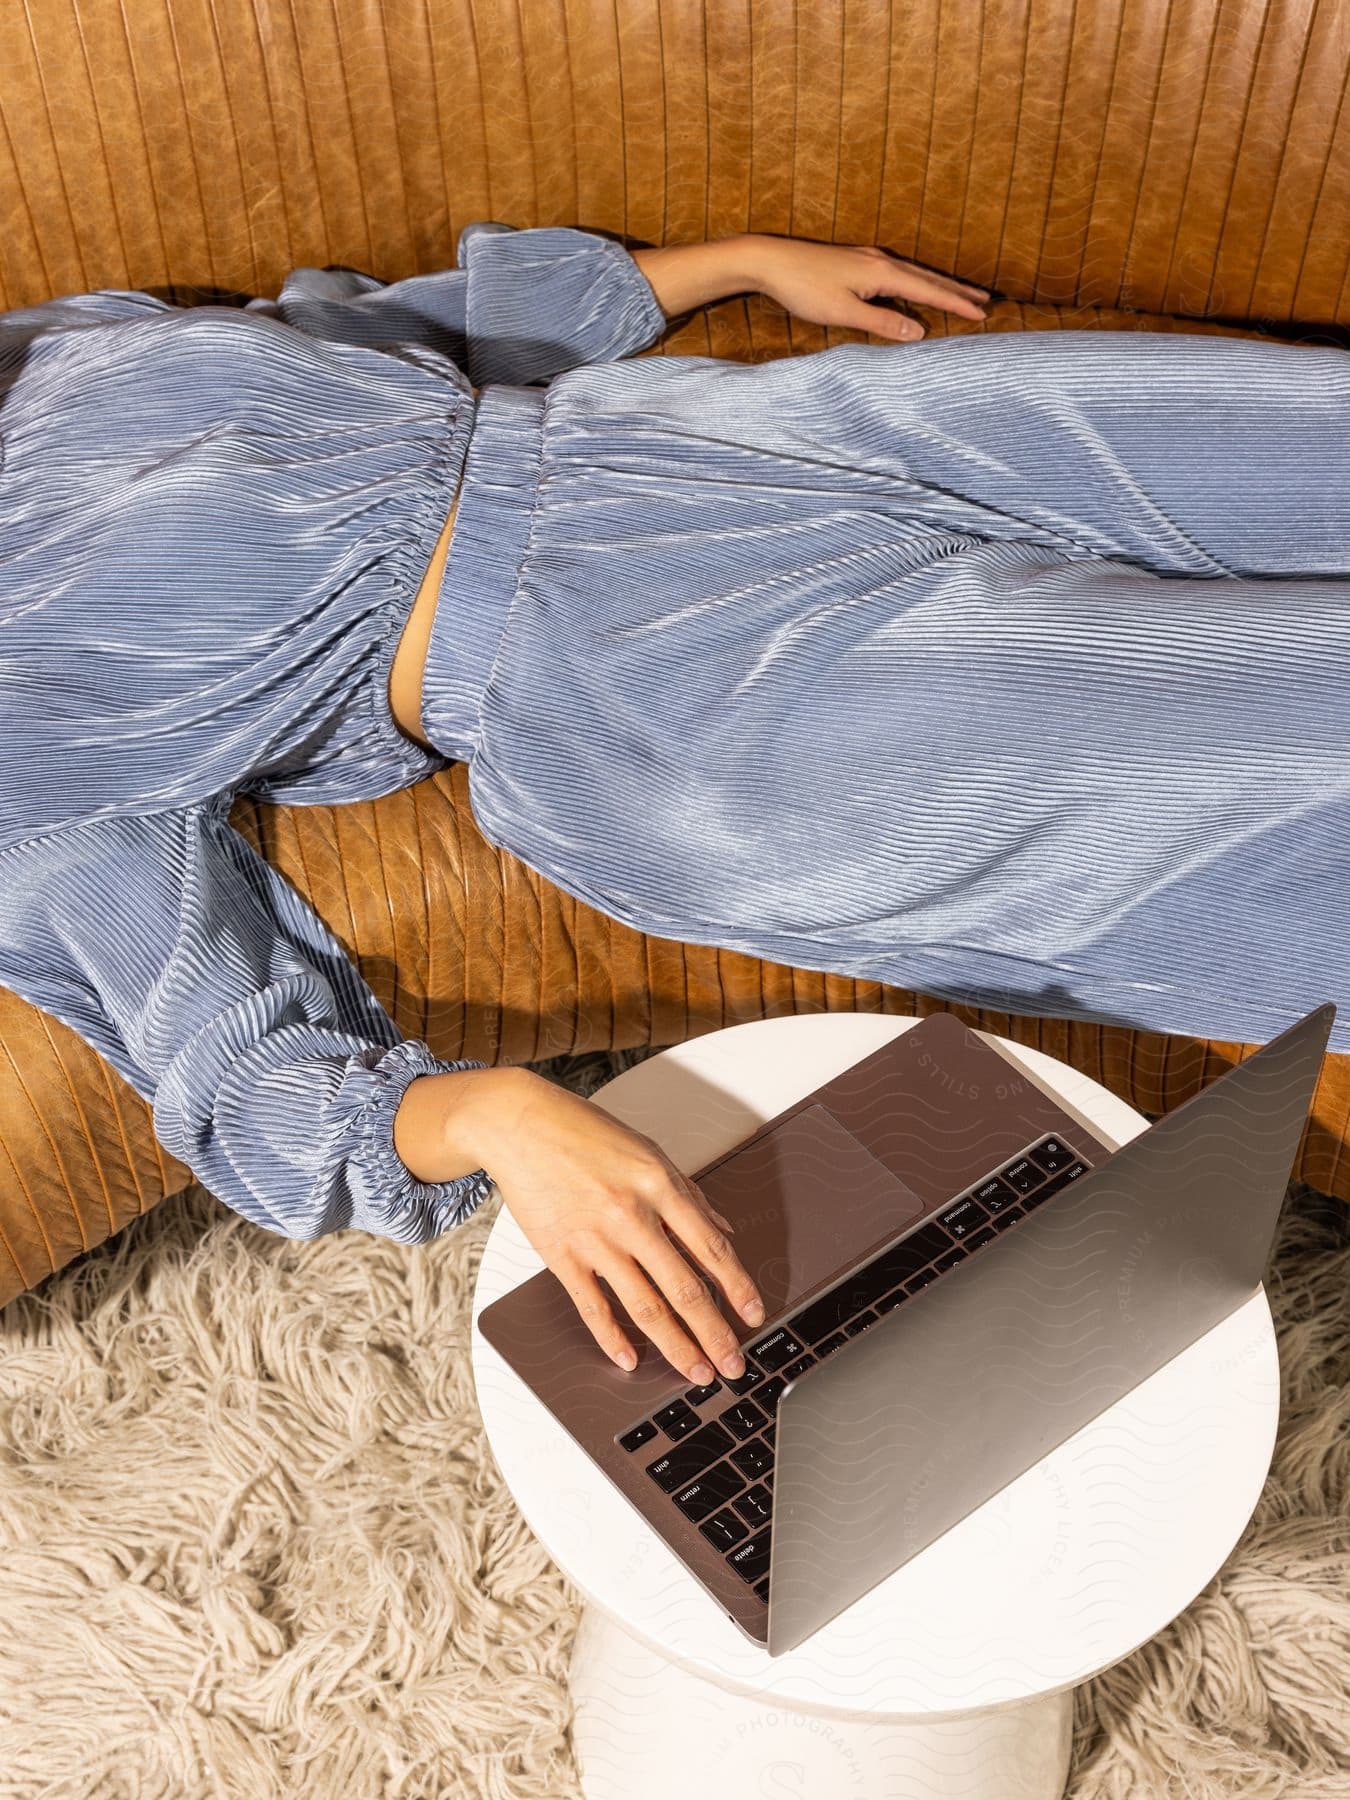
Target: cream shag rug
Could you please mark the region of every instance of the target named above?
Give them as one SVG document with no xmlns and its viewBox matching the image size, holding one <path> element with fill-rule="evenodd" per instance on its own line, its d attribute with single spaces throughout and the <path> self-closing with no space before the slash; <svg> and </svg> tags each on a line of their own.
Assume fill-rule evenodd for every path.
<svg viewBox="0 0 1350 1800">
<path fill-rule="evenodd" d="M 307 1800 L 570 1800 L 579 1793 L 569 1747 L 565 1674 L 577 1603 L 505 1493 L 479 1427 L 468 1355 L 469 1294 L 490 1218 L 411 1250 L 355 1231 L 306 1245 L 261 1233 L 194 1188 L 0 1313 L 0 1795 L 13 1800 L 307 1796 Z M 1280 1445 L 1260 1509 L 1223 1572 L 1162 1636 L 1079 1692 L 1071 1795 L 1077 1800 L 1345 1799 L 1350 1793 L 1350 1334 L 1346 1208 L 1294 1189 L 1270 1293 L 1278 1318 L 1285 1391 Z M 631 1051 L 536 1065 L 584 1094 L 645 1054 Z"/>
</svg>

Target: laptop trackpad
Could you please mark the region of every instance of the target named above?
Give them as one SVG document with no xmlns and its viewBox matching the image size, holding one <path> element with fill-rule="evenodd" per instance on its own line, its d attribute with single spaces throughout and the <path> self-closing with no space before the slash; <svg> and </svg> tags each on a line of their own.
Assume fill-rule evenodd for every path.
<svg viewBox="0 0 1350 1800">
<path fill-rule="evenodd" d="M 821 1105 L 812 1103 L 695 1178 L 711 1204 L 733 1223 L 735 1252 L 759 1286 L 769 1318 L 883 1244 L 924 1212 L 926 1204 Z"/>
</svg>

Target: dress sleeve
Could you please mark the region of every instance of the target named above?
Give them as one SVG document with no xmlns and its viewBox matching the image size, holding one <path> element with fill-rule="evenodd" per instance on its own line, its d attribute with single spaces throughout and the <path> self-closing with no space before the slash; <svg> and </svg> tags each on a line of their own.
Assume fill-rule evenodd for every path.
<svg viewBox="0 0 1350 1800">
<path fill-rule="evenodd" d="M 336 266 L 295 268 L 287 277 L 277 300 L 253 299 L 246 309 L 264 311 L 314 336 L 369 347 L 422 346 L 451 357 L 476 388 L 493 382 L 527 386 L 581 365 L 619 359 L 657 341 L 669 324 L 652 288 L 630 253 L 617 241 L 574 227 L 515 228 L 492 220 L 467 225 L 458 238 L 455 268 L 384 283 L 361 271 Z"/>
<path fill-rule="evenodd" d="M 351 1226 L 408 1243 L 430 1240 L 466 1219 L 491 1190 L 484 1170 L 442 1183 L 421 1183 L 406 1167 L 393 1145 L 393 1118 L 406 1087 L 418 1076 L 487 1066 L 474 1060 L 446 1061 L 398 1031 L 333 935 L 297 892 L 227 823 L 228 795 L 206 803 L 142 816 L 109 816 L 87 820 L 0 851 L 0 982 L 73 1028 L 152 1104 L 155 1135 L 224 1204 L 268 1231 L 307 1240 Z"/>
<path fill-rule="evenodd" d="M 26 307 L 0 312 L 0 352 L 47 333 L 114 324 L 184 310 L 167 301 L 142 291 L 106 288 L 88 292 L 63 295 Z"/>
</svg>

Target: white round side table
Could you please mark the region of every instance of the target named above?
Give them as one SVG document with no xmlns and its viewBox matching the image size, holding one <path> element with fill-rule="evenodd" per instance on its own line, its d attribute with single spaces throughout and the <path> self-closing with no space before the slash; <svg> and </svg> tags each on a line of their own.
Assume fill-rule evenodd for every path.
<svg viewBox="0 0 1350 1800">
<path fill-rule="evenodd" d="M 774 1659 L 742 1634 L 475 1329 L 472 1360 L 486 1434 L 504 1477 L 532 1529 L 587 1601 L 571 1659 L 575 1747 L 586 1800 L 1008 1800 L 1052 1800 L 1062 1794 L 1069 1762 L 1073 1689 L 1142 1645 L 1181 1612 L 1222 1567 L 1257 1504 L 1273 1452 L 1279 1407 L 1279 1366 L 1269 1307 L 1263 1291 L 791 1653 Z M 747 1023 L 670 1047 L 613 1079 L 594 1098 L 611 1115 L 656 1139 L 678 1167 L 692 1173 L 832 1076 L 920 1021 L 908 1016 L 827 1012 Z M 1096 1082 L 1044 1053 L 983 1033 L 1112 1147 L 1138 1134 L 1148 1121 Z M 541 1261 L 504 1208 L 493 1225 L 478 1274 L 473 1314 L 541 1268 Z"/>
</svg>

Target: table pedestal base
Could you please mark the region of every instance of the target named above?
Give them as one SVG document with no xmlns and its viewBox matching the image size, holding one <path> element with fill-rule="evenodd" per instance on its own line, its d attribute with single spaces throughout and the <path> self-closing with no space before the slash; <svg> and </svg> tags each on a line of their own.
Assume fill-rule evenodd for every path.
<svg viewBox="0 0 1350 1800">
<path fill-rule="evenodd" d="M 1068 1691 L 960 1720 L 915 1722 L 800 1711 L 731 1693 L 665 1659 L 591 1606 L 584 1610 L 572 1655 L 573 1741 L 586 1800 L 814 1800 L 1007 1800 L 1061 1800 L 1067 1775 L 1072 1733 L 1072 1694 Z"/>
</svg>

